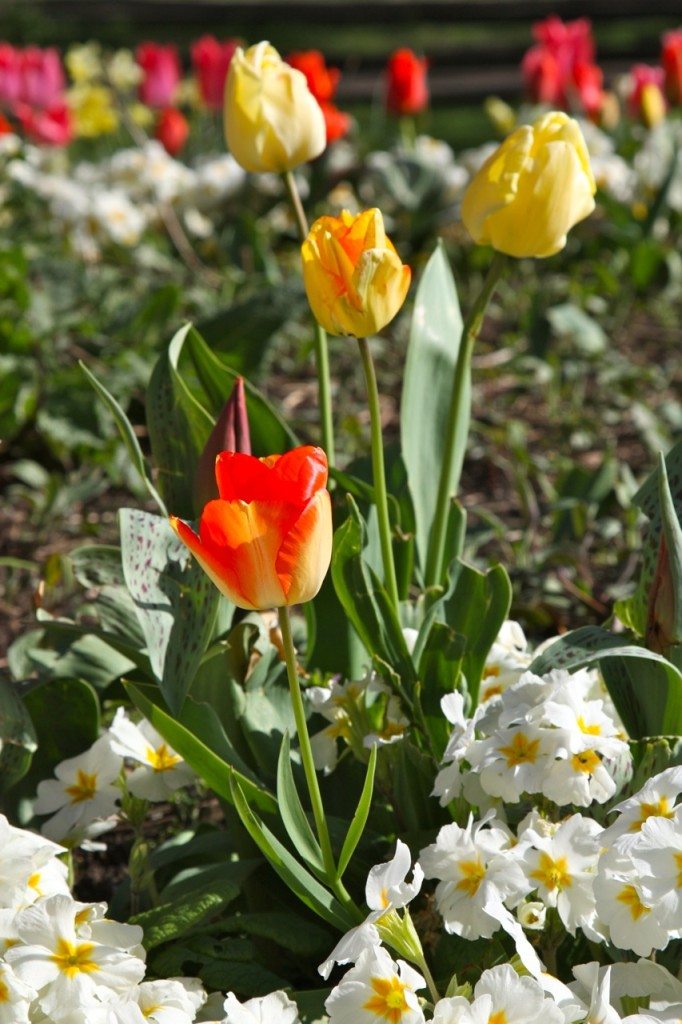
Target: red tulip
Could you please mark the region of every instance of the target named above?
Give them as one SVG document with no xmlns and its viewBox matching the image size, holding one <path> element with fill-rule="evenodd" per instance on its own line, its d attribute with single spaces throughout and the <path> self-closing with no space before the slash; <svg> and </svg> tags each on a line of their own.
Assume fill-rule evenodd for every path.
<svg viewBox="0 0 682 1024">
<path fill-rule="evenodd" d="M 189 123 L 179 109 L 170 107 L 162 111 L 156 123 L 155 136 L 162 144 L 166 150 L 171 156 L 175 156 L 183 149 L 189 134 Z"/>
<path fill-rule="evenodd" d="M 198 534 L 186 523 L 174 516 L 169 517 L 171 525 L 221 592 L 238 607 L 254 610 L 296 604 L 310 600 L 319 590 L 331 560 L 332 528 L 330 495 L 326 489 L 327 461 L 322 449 L 306 446 L 261 459 L 234 452 L 223 452 L 217 457 L 215 467 L 219 498 L 207 503 L 201 515 Z"/>
<path fill-rule="evenodd" d="M 11 134 L 13 131 L 12 125 L 10 123 L 1 113 L 0 116 L 0 135 Z"/>
<path fill-rule="evenodd" d="M 394 52 L 387 63 L 387 89 L 386 102 L 388 111 L 399 116 L 419 114 L 428 104 L 429 96 L 427 80 L 427 59 L 418 57 L 411 49 L 403 48 Z"/>
<path fill-rule="evenodd" d="M 664 71 L 665 88 L 667 96 L 671 104 L 678 105 L 682 104 L 682 28 L 666 33 L 663 38 L 662 55 L 661 59 Z"/>
<path fill-rule="evenodd" d="M 202 100 L 205 106 L 212 110 L 220 111 L 223 107 L 225 83 L 230 62 L 238 44 L 238 40 L 227 40 L 221 43 L 214 37 L 210 35 L 204 35 L 191 46 L 191 54 L 192 62 L 197 79 Z"/>
<path fill-rule="evenodd" d="M 164 46 L 149 41 L 138 46 L 135 59 L 145 74 L 139 86 L 139 98 L 141 102 L 155 108 L 164 108 L 170 106 L 180 79 L 181 71 L 176 48 L 172 45 Z"/>
<path fill-rule="evenodd" d="M 340 70 L 327 67 L 323 54 L 318 49 L 291 53 L 286 59 L 290 65 L 305 74 L 309 89 L 320 104 L 331 101 L 335 94 L 340 76 Z"/>
<path fill-rule="evenodd" d="M 560 72 L 563 76 L 569 75 L 577 62 L 594 63 L 595 49 L 590 20 L 582 18 L 569 22 L 565 22 L 554 14 L 543 21 L 533 24 L 533 35 L 540 45 L 553 54 L 559 66 Z"/>
<path fill-rule="evenodd" d="M 59 102 L 45 110 L 36 110 L 24 104 L 20 104 L 15 111 L 26 136 L 36 142 L 53 146 L 66 146 L 73 138 L 73 126 L 70 112 L 66 104 Z"/>
<path fill-rule="evenodd" d="M 603 80 L 603 73 L 599 65 L 583 62 L 577 62 L 573 71 L 573 80 L 580 106 L 589 118 L 596 120 L 599 116 L 602 109 L 604 99 Z"/>
<path fill-rule="evenodd" d="M 350 128 L 352 119 L 350 115 L 338 109 L 333 103 L 323 101 L 320 105 L 325 118 L 326 136 L 327 144 L 333 143 L 346 135 Z"/>
<path fill-rule="evenodd" d="M 7 43 L 0 43 L 0 106 L 10 110 L 14 108 L 21 96 L 21 51 Z"/>
<path fill-rule="evenodd" d="M 18 101 L 35 108 L 46 109 L 62 102 L 65 85 L 65 77 L 60 55 L 55 48 L 43 49 L 31 46 L 22 51 L 20 57 L 20 89 Z"/>
<path fill-rule="evenodd" d="M 533 102 L 547 104 L 553 107 L 563 107 L 565 103 L 564 82 L 556 58 L 549 50 L 542 46 L 535 46 L 528 50 L 522 59 L 522 72 L 526 93 Z"/>
</svg>

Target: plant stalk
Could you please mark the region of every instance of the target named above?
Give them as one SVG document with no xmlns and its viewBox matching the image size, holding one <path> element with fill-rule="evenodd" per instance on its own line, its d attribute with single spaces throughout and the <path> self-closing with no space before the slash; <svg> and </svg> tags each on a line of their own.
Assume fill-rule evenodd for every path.
<svg viewBox="0 0 682 1024">
<path fill-rule="evenodd" d="M 470 374 L 471 360 L 475 342 L 480 332 L 488 305 L 500 278 L 504 264 L 504 256 L 496 251 L 482 287 L 464 324 L 453 379 L 452 392 L 446 425 L 445 444 L 440 473 L 436 509 L 431 531 L 425 574 L 426 587 L 438 585 L 442 577 L 444 552 L 450 499 L 458 493 L 461 471 L 452 466 L 458 439 L 457 432 L 458 421 Z"/>
<path fill-rule="evenodd" d="M 374 494 L 377 514 L 385 582 L 390 599 L 397 614 L 399 609 L 399 597 L 391 536 L 391 530 L 389 517 L 379 396 L 375 371 L 367 338 L 357 338 L 367 387 L 371 432 L 371 448 Z"/>
</svg>

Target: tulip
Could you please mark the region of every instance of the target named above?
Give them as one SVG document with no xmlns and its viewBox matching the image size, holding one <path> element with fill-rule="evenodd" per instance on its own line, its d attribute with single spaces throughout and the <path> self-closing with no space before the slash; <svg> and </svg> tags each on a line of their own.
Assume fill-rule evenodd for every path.
<svg viewBox="0 0 682 1024">
<path fill-rule="evenodd" d="M 661 61 L 664 69 L 665 88 L 667 96 L 671 104 L 676 105 L 682 104 L 682 28 L 667 33 L 663 36 Z"/>
<path fill-rule="evenodd" d="M 596 64 L 580 61 L 575 64 L 573 72 L 573 82 L 579 101 L 580 106 L 591 120 L 595 121 L 599 119 L 604 102 L 603 73 L 600 67 Z"/>
<path fill-rule="evenodd" d="M 333 103 L 323 101 L 320 105 L 324 116 L 326 135 L 326 141 L 328 146 L 342 138 L 347 134 L 350 129 L 352 121 L 350 115 L 338 109 Z"/>
<path fill-rule="evenodd" d="M 397 314 L 405 299 L 411 279 L 411 268 L 402 264 L 391 241 L 386 236 L 381 212 L 377 209 L 371 209 L 355 216 L 344 210 L 339 217 L 324 216 L 315 221 L 302 248 L 304 282 L 309 303 L 315 317 L 322 327 L 330 333 L 365 338 L 382 329 Z"/>
<path fill-rule="evenodd" d="M 139 85 L 138 95 L 141 102 L 155 108 L 164 108 L 172 105 L 175 92 L 180 80 L 181 72 L 176 48 L 172 45 L 164 46 L 148 42 L 138 46 L 136 52 L 136 60 L 145 75 Z"/>
<path fill-rule="evenodd" d="M 304 74 L 310 91 L 320 105 L 324 116 L 326 132 L 326 141 L 329 145 L 346 135 L 350 127 L 351 119 L 349 115 L 339 110 L 332 101 L 337 89 L 340 76 L 338 69 L 328 67 L 322 53 L 317 50 L 294 52 L 287 57 L 287 63 Z"/>
<path fill-rule="evenodd" d="M 214 36 L 206 35 L 196 41 L 191 48 L 191 54 L 192 62 L 197 79 L 201 98 L 205 106 L 211 110 L 220 111 L 223 107 L 225 88 L 225 84 L 230 63 L 238 45 L 237 40 L 227 40 L 221 43 Z"/>
<path fill-rule="evenodd" d="M 65 86 L 65 77 L 60 55 L 55 48 L 43 49 L 31 46 L 25 49 L 21 55 L 21 86 L 19 101 L 35 108 L 48 109 L 63 101 L 63 93 Z"/>
<path fill-rule="evenodd" d="M 19 50 L 7 43 L 0 43 L 0 107 L 12 110 L 20 98 L 21 90 L 21 54 Z"/>
<path fill-rule="evenodd" d="M 564 81 L 556 58 L 553 53 L 543 46 L 535 46 L 528 50 L 523 57 L 521 68 L 526 93 L 532 102 L 561 106 L 565 103 Z"/>
<path fill-rule="evenodd" d="M 402 116 L 412 116 L 424 110 L 428 104 L 429 96 L 427 80 L 427 70 L 428 64 L 425 58 L 420 58 L 411 49 L 403 48 L 394 52 L 387 63 L 387 84 L 386 105 L 390 113 Z"/>
<path fill-rule="evenodd" d="M 568 77 L 577 62 L 590 63 L 594 61 L 595 49 L 590 20 L 582 18 L 566 23 L 556 15 L 551 15 L 543 21 L 533 24 L 533 35 L 539 44 L 554 56 L 564 77 Z"/>
<path fill-rule="evenodd" d="M 226 84 L 224 118 L 226 142 L 233 156 L 245 170 L 255 172 L 286 172 L 320 155 L 325 148 L 326 136 L 324 116 L 319 104 L 310 91 L 304 75 L 283 61 L 273 46 L 263 41 L 245 51 L 238 47 L 231 62 Z"/>
<path fill-rule="evenodd" d="M 244 379 L 237 376 L 230 396 L 220 414 L 199 458 L 195 478 L 195 494 L 200 508 L 209 501 L 219 496 L 215 478 L 215 460 L 221 452 L 228 451 L 251 455 L 251 442 Z"/>
<path fill-rule="evenodd" d="M 189 125 L 187 120 L 180 110 L 171 107 L 164 110 L 160 115 L 156 124 L 155 135 L 156 139 L 161 142 L 168 153 L 174 157 L 181 151 L 187 140 L 189 133 Z"/>
<path fill-rule="evenodd" d="M 17 107 L 16 114 L 23 130 L 27 137 L 36 142 L 52 146 L 64 146 L 71 142 L 73 135 L 73 124 L 70 109 L 63 103 L 58 103 L 45 110 L 35 110 L 23 104 Z"/>
<path fill-rule="evenodd" d="M 654 127 L 665 118 L 666 108 L 665 98 L 663 94 L 664 78 L 664 69 L 643 64 L 638 64 L 633 66 L 631 73 L 632 86 L 629 98 L 629 105 L 631 116 L 640 118 L 646 126 L 650 128 Z"/>
<path fill-rule="evenodd" d="M 477 244 L 490 244 L 498 251 L 516 257 L 548 257 L 560 251 L 565 246 L 567 231 L 594 210 L 595 181 L 591 169 L 586 145 L 577 122 L 560 112 L 551 112 L 538 119 L 532 127 L 525 125 L 515 130 L 486 161 L 469 184 L 462 203 L 462 221 Z"/>
<path fill-rule="evenodd" d="M 221 592 L 238 607 L 252 610 L 288 606 L 310 600 L 317 594 L 330 564 L 332 541 L 331 501 L 326 486 L 328 460 L 320 448 L 303 446 L 282 454 L 259 459 L 242 453 L 224 452 L 217 457 L 215 467 L 219 498 L 208 503 L 201 514 L 198 534 L 186 523 L 174 516 L 169 517 L 171 525 Z"/>
</svg>

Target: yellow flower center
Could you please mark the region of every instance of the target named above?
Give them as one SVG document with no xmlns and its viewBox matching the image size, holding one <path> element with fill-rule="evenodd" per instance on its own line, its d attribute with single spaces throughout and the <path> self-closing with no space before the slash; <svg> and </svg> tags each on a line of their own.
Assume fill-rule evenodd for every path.
<svg viewBox="0 0 682 1024">
<path fill-rule="evenodd" d="M 56 951 L 50 958 L 67 977 L 72 978 L 81 973 L 91 974 L 99 970 L 99 966 L 91 957 L 92 951 L 95 947 L 93 943 L 81 943 L 76 945 L 64 939 L 58 939 Z"/>
<path fill-rule="evenodd" d="M 590 749 L 574 754 L 571 760 L 571 765 L 576 772 L 581 772 L 585 774 L 592 774 L 601 763 L 600 756 Z"/>
<path fill-rule="evenodd" d="M 142 1010 L 142 1014 L 145 1018 L 149 1018 L 152 1014 L 156 1012 L 162 1008 L 161 1004 L 156 1004 L 143 1009 Z"/>
<path fill-rule="evenodd" d="M 682 888 L 682 852 L 677 852 L 673 854 L 673 856 L 677 870 L 676 886 L 679 888 Z"/>
<path fill-rule="evenodd" d="M 150 764 L 155 772 L 161 772 L 169 770 L 179 763 L 182 759 L 180 756 L 172 752 L 165 743 L 161 743 L 160 746 L 155 749 L 148 747 L 146 753 L 147 762 Z"/>
<path fill-rule="evenodd" d="M 370 983 L 375 994 L 362 1007 L 372 1013 L 377 1017 L 393 1024 L 400 1024 L 403 1015 L 409 1008 L 404 993 L 406 986 L 395 975 L 390 978 L 371 978 Z"/>
<path fill-rule="evenodd" d="M 40 888 L 41 876 L 41 872 L 39 871 L 30 875 L 27 881 L 27 885 L 35 891 L 38 896 L 42 896 L 44 894 Z"/>
<path fill-rule="evenodd" d="M 630 885 L 625 885 L 617 897 L 617 900 L 625 905 L 629 910 L 632 917 L 635 921 L 644 915 L 649 913 L 651 909 L 642 903 L 638 894 L 634 886 Z"/>
<path fill-rule="evenodd" d="M 380 900 L 382 907 L 387 908 L 390 904 L 389 896 L 387 887 L 383 887 L 380 894 Z"/>
<path fill-rule="evenodd" d="M 501 671 L 499 665 L 494 663 L 489 663 L 485 665 L 483 673 L 483 680 L 491 677 L 499 677 Z"/>
<path fill-rule="evenodd" d="M 97 791 L 97 772 L 91 774 L 87 773 L 81 769 L 78 769 L 75 783 L 66 788 L 65 792 L 71 797 L 71 803 L 75 804 L 89 800 L 93 798 Z"/>
<path fill-rule="evenodd" d="M 560 857 L 555 860 L 545 852 L 541 852 L 539 858 L 539 864 L 537 869 L 531 873 L 531 877 L 537 880 L 549 890 L 568 888 L 572 883 L 572 877 L 568 869 L 566 857 Z"/>
<path fill-rule="evenodd" d="M 463 861 L 459 863 L 458 867 L 463 877 L 456 884 L 456 889 L 466 892 L 469 897 L 473 898 L 477 892 L 484 877 L 485 877 L 486 869 L 483 863 L 478 859 L 471 861 Z"/>
<path fill-rule="evenodd" d="M 5 1002 L 9 1002 L 9 990 L 5 983 L 0 980 L 0 1003 Z"/>
<path fill-rule="evenodd" d="M 651 816 L 657 816 L 671 819 L 674 815 L 674 809 L 670 804 L 668 798 L 664 796 L 655 802 L 642 802 L 640 805 L 640 817 L 634 821 L 630 827 L 630 831 L 635 832 L 639 831 L 647 819 Z"/>
<path fill-rule="evenodd" d="M 482 701 L 486 702 L 493 698 L 494 696 L 502 694 L 503 690 L 503 686 L 499 683 L 498 685 L 492 686 L 486 689 L 482 697 Z"/>
<path fill-rule="evenodd" d="M 590 724 L 586 722 L 583 716 L 578 716 L 577 723 L 579 728 L 583 734 L 597 736 L 601 735 L 601 726 L 598 724 Z"/>
<path fill-rule="evenodd" d="M 520 732 L 515 734 L 510 744 L 504 747 L 500 747 L 499 751 L 506 759 L 509 767 L 514 767 L 524 763 L 533 763 L 536 761 L 540 744 L 540 739 L 531 740 L 524 733 Z"/>
<path fill-rule="evenodd" d="M 507 1024 L 507 1018 L 504 1010 L 496 1011 L 490 1015 L 488 1020 L 488 1024 Z"/>
</svg>

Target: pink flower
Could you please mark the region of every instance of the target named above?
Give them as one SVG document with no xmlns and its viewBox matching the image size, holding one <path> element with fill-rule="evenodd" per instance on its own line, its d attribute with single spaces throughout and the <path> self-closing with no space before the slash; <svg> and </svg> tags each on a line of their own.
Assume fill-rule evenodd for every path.
<svg viewBox="0 0 682 1024">
<path fill-rule="evenodd" d="M 663 93 L 664 83 L 664 72 L 663 68 L 642 64 L 635 64 L 631 70 L 632 88 L 629 97 L 629 104 L 630 112 L 633 117 L 639 117 L 651 127 L 665 116 L 665 101 Z"/>
<path fill-rule="evenodd" d="M 28 46 L 21 53 L 21 84 L 18 102 L 44 110 L 62 101 L 62 96 L 66 82 L 62 60 L 57 51 L 52 47 L 47 50 L 42 50 L 37 46 Z"/>
<path fill-rule="evenodd" d="M 139 98 L 141 102 L 155 108 L 164 108 L 172 105 L 174 94 L 180 79 L 181 73 L 177 51 L 174 45 L 163 46 L 149 41 L 139 45 L 136 52 L 136 61 L 145 74 L 139 88 Z"/>
<path fill-rule="evenodd" d="M 533 25 L 533 34 L 538 43 L 551 52 L 558 62 L 560 70 L 564 75 L 570 74 L 576 62 L 594 63 L 595 47 L 591 29 L 591 23 L 586 17 L 569 22 L 565 22 L 554 14 L 544 20 Z"/>
<path fill-rule="evenodd" d="M 16 114 L 26 136 L 36 142 L 53 146 L 65 146 L 70 142 L 73 136 L 73 129 L 70 111 L 64 102 L 59 101 L 48 108 L 43 110 L 36 110 L 25 104 L 19 104 L 16 109 Z"/>
<path fill-rule="evenodd" d="M 221 43 L 214 37 L 210 35 L 204 35 L 191 46 L 191 54 L 192 62 L 199 86 L 200 93 L 205 106 L 212 110 L 221 110 L 223 106 L 225 83 L 227 74 L 232 57 L 238 44 L 238 40 L 227 40 Z"/>
<path fill-rule="evenodd" d="M 19 100 L 21 89 L 21 52 L 9 43 L 0 43 L 0 106 L 11 110 Z"/>
</svg>

